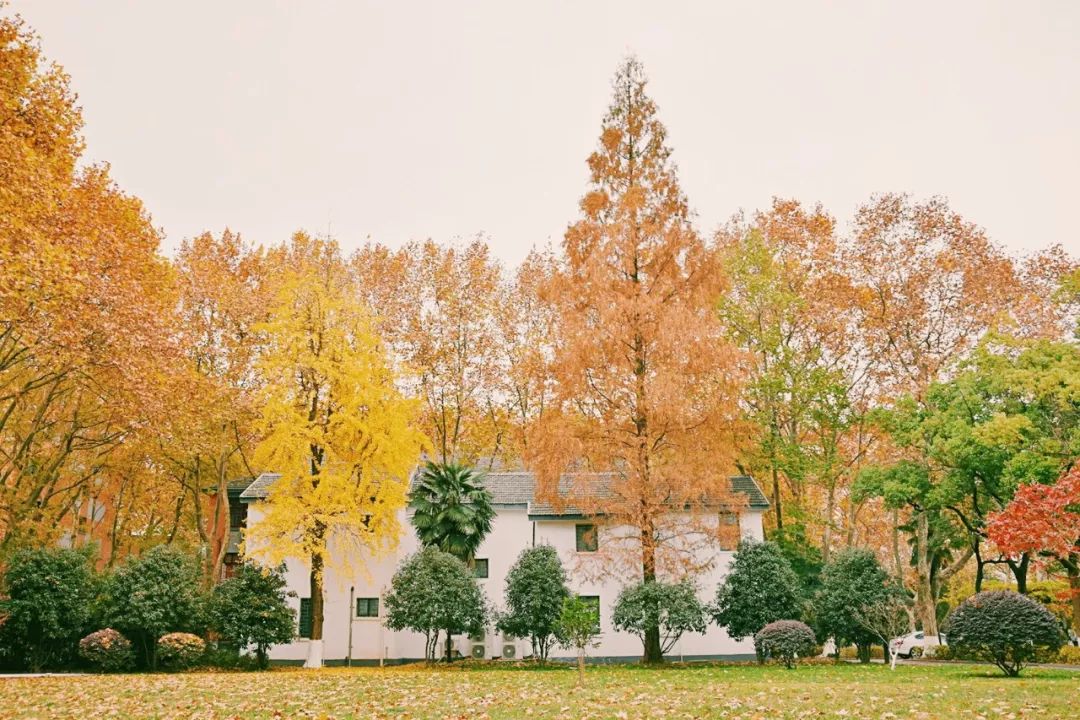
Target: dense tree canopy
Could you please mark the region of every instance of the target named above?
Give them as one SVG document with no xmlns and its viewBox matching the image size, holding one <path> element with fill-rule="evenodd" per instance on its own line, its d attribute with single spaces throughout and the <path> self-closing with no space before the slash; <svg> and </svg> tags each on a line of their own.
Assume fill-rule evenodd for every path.
<svg viewBox="0 0 1080 720">
<path fill-rule="evenodd" d="M 280 473 L 245 550 L 274 563 L 288 556 L 308 562 L 318 638 L 324 565 L 362 552 L 326 553 L 330 536 L 376 554 L 395 543 L 409 478 L 421 456 L 485 470 L 523 464 L 536 471 L 544 499 L 603 517 L 608 543 L 569 570 L 614 574 L 629 582 L 693 575 L 719 561 L 698 549 L 716 541 L 716 511 L 739 506 L 724 479 L 737 471 L 759 477 L 772 503 L 765 525 L 811 591 L 820 565 L 855 547 L 875 554 L 914 597 L 917 622 L 932 633 L 949 585 L 1008 579 L 1023 591 L 1030 566 L 1065 572 L 1080 587 L 1075 552 L 1018 533 L 1018 518 L 1057 516 L 1040 494 L 1076 465 L 1080 450 L 1077 403 L 1080 264 L 1060 246 L 1024 258 L 1012 256 L 942 198 L 889 193 L 869 197 L 849 219 L 788 197 L 732 219 L 711 236 L 702 233 L 679 179 L 670 140 L 639 60 L 619 64 L 579 210 L 556 249 L 537 248 L 515 269 L 497 262 L 487 237 L 363 244 L 347 256 L 329 236 L 246 238 L 224 227 L 177 241 L 169 255 L 146 208 L 83 155 L 82 116 L 66 73 L 43 56 L 38 38 L 20 19 L 4 14 L 0 27 L 0 566 L 24 548 L 64 542 L 90 551 L 99 567 L 115 566 L 160 544 L 198 551 L 197 584 L 220 581 L 228 546 L 230 481 L 268 471 Z M 646 657 L 660 658 L 661 628 L 645 632 Z"/>
</svg>

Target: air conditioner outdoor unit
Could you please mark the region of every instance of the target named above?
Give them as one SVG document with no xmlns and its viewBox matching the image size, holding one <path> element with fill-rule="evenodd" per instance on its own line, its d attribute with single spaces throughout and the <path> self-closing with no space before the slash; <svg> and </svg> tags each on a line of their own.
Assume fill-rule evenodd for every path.
<svg viewBox="0 0 1080 720">
<path fill-rule="evenodd" d="M 473 644 L 471 650 L 471 657 L 475 659 L 483 659 L 485 656 L 485 646 L 481 644 Z"/>
<path fill-rule="evenodd" d="M 516 645 L 507 643 L 503 645 L 502 652 L 502 658 L 509 660 L 516 658 Z"/>
</svg>

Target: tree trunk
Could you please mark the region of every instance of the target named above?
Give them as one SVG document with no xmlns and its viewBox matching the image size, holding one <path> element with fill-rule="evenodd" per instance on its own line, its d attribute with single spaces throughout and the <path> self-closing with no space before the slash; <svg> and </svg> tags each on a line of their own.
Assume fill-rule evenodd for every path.
<svg viewBox="0 0 1080 720">
<path fill-rule="evenodd" d="M 1072 620 L 1072 627 L 1074 632 L 1080 635 L 1080 553 L 1070 553 L 1068 557 L 1069 562 L 1066 565 L 1071 598 Z"/>
<path fill-rule="evenodd" d="M 1027 594 L 1027 575 L 1030 562 L 1030 555 L 1024 552 L 1019 563 L 1012 560 L 1008 560 L 1008 564 L 1014 576 L 1017 586 L 1017 592 L 1023 594 Z"/>
<path fill-rule="evenodd" d="M 892 550 L 894 569 L 894 574 L 898 581 L 903 581 L 904 573 L 904 568 L 900 551 L 899 509 L 893 509 L 891 515 L 891 532 Z"/>
<path fill-rule="evenodd" d="M 828 492 L 823 533 L 822 550 L 822 562 L 828 564 L 831 554 L 832 534 L 834 523 L 836 482 L 834 478 L 830 483 Z"/>
<path fill-rule="evenodd" d="M 209 570 L 208 588 L 221 580 L 224 561 L 229 542 L 231 513 L 230 512 L 230 501 L 228 495 L 228 474 L 227 461 L 229 454 L 223 453 L 218 462 L 218 477 L 217 496 L 218 500 L 214 518 L 214 524 L 210 536 L 219 542 L 217 550 L 210 559 L 211 563 Z M 200 499 L 196 498 L 196 504 Z"/>
<path fill-rule="evenodd" d="M 925 636 L 938 636 L 938 631 L 936 617 L 936 606 L 933 589 L 930 566 L 929 537 L 929 520 L 925 511 L 919 510 L 916 517 L 916 530 L 917 534 L 916 545 L 917 584 L 916 603 L 919 609 L 919 617 L 922 623 L 922 628 Z"/>
<path fill-rule="evenodd" d="M 980 548 L 980 544 L 977 539 L 973 545 L 976 564 L 975 586 L 974 587 L 975 593 L 981 592 L 985 574 L 985 565 L 989 563 L 983 561 Z"/>
<path fill-rule="evenodd" d="M 771 471 L 772 481 L 772 490 L 777 530 L 782 532 L 783 528 L 783 521 L 781 491 L 780 487 L 779 476 L 776 466 L 775 458 L 773 458 Z"/>
<path fill-rule="evenodd" d="M 311 570 L 309 578 L 312 621 L 307 660 L 305 662 L 305 667 L 312 668 L 318 668 L 322 666 L 322 646 L 324 618 L 323 575 L 323 558 L 321 552 L 314 552 L 311 557 Z"/>
<path fill-rule="evenodd" d="M 643 575 L 645 582 L 654 582 L 656 578 L 656 565 L 655 550 L 653 546 L 652 527 L 641 529 Z M 643 664 L 657 664 L 663 662 L 659 625 L 646 628 L 643 640 L 644 647 Z"/>
<path fill-rule="evenodd" d="M 578 670 L 578 684 L 583 686 L 585 679 L 585 651 L 584 647 L 578 647 L 578 654 L 577 664 Z"/>
</svg>

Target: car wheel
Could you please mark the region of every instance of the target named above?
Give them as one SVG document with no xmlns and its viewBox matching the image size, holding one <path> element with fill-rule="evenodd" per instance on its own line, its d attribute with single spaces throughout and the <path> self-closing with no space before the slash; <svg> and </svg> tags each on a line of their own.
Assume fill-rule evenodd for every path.
<svg viewBox="0 0 1080 720">
<path fill-rule="evenodd" d="M 921 657 L 923 653 L 923 649 L 920 647 L 913 647 L 909 654 L 909 658 L 917 658 Z"/>
</svg>

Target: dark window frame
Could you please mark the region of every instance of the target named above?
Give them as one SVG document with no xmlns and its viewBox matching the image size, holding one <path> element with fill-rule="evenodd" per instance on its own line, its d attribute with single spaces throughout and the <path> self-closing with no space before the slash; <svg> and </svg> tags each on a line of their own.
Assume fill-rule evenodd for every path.
<svg viewBox="0 0 1080 720">
<path fill-rule="evenodd" d="M 380 611 L 380 598 L 376 597 L 356 597 L 356 618 L 378 618 Z"/>
<path fill-rule="evenodd" d="M 298 637 L 304 639 L 310 639 L 312 634 L 313 618 L 311 603 L 311 598 L 300 598 L 300 605 L 298 613 Z"/>
<path fill-rule="evenodd" d="M 477 579 L 487 579 L 490 575 L 490 563 L 488 558 L 473 558 L 473 576 Z"/>
<path fill-rule="evenodd" d="M 230 501 L 229 510 L 229 529 L 232 530 L 246 529 L 247 525 L 248 508 L 247 504 L 237 499 Z"/>
<path fill-rule="evenodd" d="M 575 526 L 575 542 L 576 552 L 581 553 L 594 553 L 598 551 L 599 545 L 599 531 L 597 525 L 593 523 L 577 523 Z M 591 543 L 588 541 L 591 535 Z"/>
</svg>

